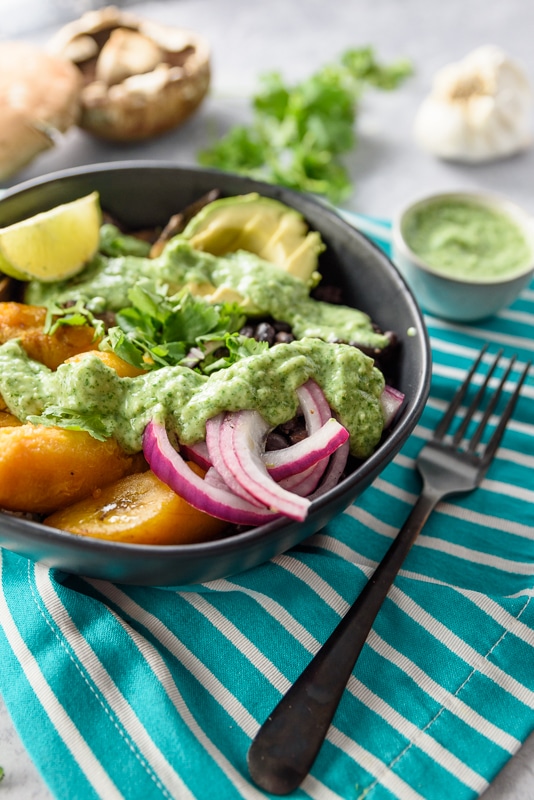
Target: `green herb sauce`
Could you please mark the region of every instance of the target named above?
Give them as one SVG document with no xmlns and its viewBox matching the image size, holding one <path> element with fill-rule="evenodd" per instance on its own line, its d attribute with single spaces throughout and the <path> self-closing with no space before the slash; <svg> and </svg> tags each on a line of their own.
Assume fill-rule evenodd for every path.
<svg viewBox="0 0 534 800">
<path fill-rule="evenodd" d="M 333 306 L 309 298 L 309 287 L 297 277 L 247 251 L 238 251 L 219 257 L 193 249 L 187 241 L 177 237 L 169 243 L 160 257 L 153 259 L 131 256 L 112 258 L 98 257 L 77 277 L 68 281 L 48 284 L 33 281 L 27 286 L 25 302 L 36 305 L 47 305 L 52 302 L 60 304 L 75 301 L 81 298 L 93 313 L 101 313 L 107 310 L 116 311 L 129 305 L 128 292 L 131 286 L 157 284 L 171 296 L 185 286 L 227 288 L 237 293 L 241 299 L 240 303 L 248 314 L 258 316 L 267 315 L 290 323 L 297 338 L 316 336 L 327 341 L 341 340 L 381 349 L 389 343 L 387 337 L 374 331 L 370 318 L 359 310 L 340 305 Z"/>
<path fill-rule="evenodd" d="M 256 409 L 273 427 L 294 417 L 298 407 L 297 388 L 311 377 L 321 386 L 330 404 L 349 431 L 352 454 L 362 459 L 370 455 L 379 441 L 383 427 L 383 416 L 380 398 L 384 385 L 383 376 L 370 359 L 354 347 L 324 342 L 318 339 L 305 339 L 287 344 L 280 344 L 257 355 L 246 358 L 208 377 L 182 366 L 165 367 L 134 378 L 122 378 L 95 356 L 88 355 L 76 363 L 61 364 L 55 372 L 29 359 L 18 341 L 12 340 L 0 346 L 0 392 L 11 412 L 21 420 L 101 431 L 102 439 L 113 435 L 128 452 L 141 451 L 143 431 L 152 417 L 166 422 L 176 430 L 180 441 L 187 444 L 204 438 L 206 420 L 224 410 Z"/>
<path fill-rule="evenodd" d="M 99 254 L 83 273 L 68 281 L 51 284 L 29 283 L 24 300 L 37 306 L 82 301 L 94 313 L 119 310 L 129 306 L 129 287 L 157 287 L 160 294 L 171 297 L 185 287 L 210 293 L 222 289 L 234 292 L 248 315 L 267 315 L 290 323 L 298 340 L 257 352 L 209 375 L 181 366 L 163 366 L 135 378 L 121 378 L 93 354 L 53 370 L 29 359 L 17 340 L 0 345 L 0 393 L 10 411 L 24 421 L 84 430 L 99 438 L 115 437 L 127 452 L 141 451 L 144 428 L 153 417 L 175 429 L 179 440 L 186 445 L 204 439 L 206 420 L 225 410 L 255 409 L 274 427 L 295 417 L 298 407 L 297 388 L 312 377 L 323 389 L 329 403 L 349 432 L 352 455 L 363 459 L 371 454 L 382 436 L 384 418 L 380 399 L 384 384 L 383 375 L 360 350 L 338 340 L 381 348 L 389 342 L 386 336 L 375 332 L 368 315 L 351 308 L 311 300 L 307 283 L 249 252 L 239 251 L 220 257 L 192 249 L 189 243 L 178 236 L 169 242 L 159 258 L 151 259 L 127 252 L 119 256 Z M 109 233 L 112 254 L 124 247 Z"/>
<path fill-rule="evenodd" d="M 436 271 L 461 279 L 476 281 L 496 279 L 512 274 L 528 267 L 533 255 L 532 249 L 521 229 L 510 217 L 488 206 L 467 200 L 448 198 L 429 202 L 414 210 L 405 219 L 403 231 L 406 242 L 415 254 Z"/>
</svg>

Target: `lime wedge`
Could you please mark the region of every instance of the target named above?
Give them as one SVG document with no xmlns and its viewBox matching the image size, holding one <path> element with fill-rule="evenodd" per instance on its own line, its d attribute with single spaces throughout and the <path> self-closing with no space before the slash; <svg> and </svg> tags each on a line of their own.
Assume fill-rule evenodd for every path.
<svg viewBox="0 0 534 800">
<path fill-rule="evenodd" d="M 98 250 L 101 213 L 98 193 L 94 192 L 71 202 L 66 203 L 9 226 L 0 229 L 0 271 L 11 277 L 24 281 L 33 280 L 52 282 L 65 279 L 79 272 Z"/>
</svg>

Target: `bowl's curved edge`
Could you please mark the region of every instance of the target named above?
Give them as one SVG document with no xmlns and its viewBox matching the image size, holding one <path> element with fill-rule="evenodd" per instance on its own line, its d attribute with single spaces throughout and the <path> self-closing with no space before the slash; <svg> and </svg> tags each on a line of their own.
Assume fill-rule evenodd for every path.
<svg viewBox="0 0 534 800">
<path fill-rule="evenodd" d="M 118 543 L 80 537 L 1 513 L 0 546 L 50 567 L 69 573 L 130 584 L 167 586 L 195 584 L 243 571 L 285 551 L 320 530 L 332 516 L 342 512 L 367 488 L 386 463 L 391 461 L 413 430 L 422 413 L 430 390 L 431 370 L 431 348 L 423 316 L 408 285 L 391 261 L 376 244 L 315 198 L 285 188 L 217 171 L 182 167 L 168 161 L 122 161 L 72 168 L 33 179 L 7 190 L 0 201 L 0 224 L 8 224 L 43 209 L 44 195 L 49 208 L 65 200 L 65 187 L 75 183 L 94 187 L 95 177 L 115 172 L 125 178 L 132 171 L 153 170 L 159 177 L 164 173 L 203 184 L 200 193 L 224 181 L 226 194 L 258 191 L 299 209 L 314 228 L 316 218 L 327 222 L 328 234 L 342 242 L 356 239 L 366 258 L 381 260 L 387 267 L 392 298 L 402 298 L 411 330 L 401 331 L 402 344 L 401 357 L 408 362 L 403 389 L 408 399 L 393 428 L 372 456 L 336 487 L 314 502 L 305 523 L 276 522 L 220 540 L 194 545 L 149 546 Z M 145 199 L 141 198 L 137 214 L 145 214 Z M 7 206 L 11 209 L 6 221 L 2 219 Z M 197 188 L 191 194 L 191 201 L 200 195 Z M 79 197 L 85 189 L 78 189 L 71 194 Z M 120 200 L 122 189 L 114 200 Z M 151 205 L 152 213 L 160 212 Z"/>
</svg>

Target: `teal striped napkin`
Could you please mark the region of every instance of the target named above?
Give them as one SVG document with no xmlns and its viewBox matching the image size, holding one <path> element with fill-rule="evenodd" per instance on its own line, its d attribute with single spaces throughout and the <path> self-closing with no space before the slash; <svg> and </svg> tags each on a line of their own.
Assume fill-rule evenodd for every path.
<svg viewBox="0 0 534 800">
<path fill-rule="evenodd" d="M 0 688 L 20 735 L 55 797 L 71 799 L 159 798 L 245 800 L 266 797 L 249 781 L 245 758 L 251 739 L 287 687 L 295 680 L 363 586 L 406 517 L 421 487 L 413 462 L 483 341 L 502 346 L 524 363 L 534 352 L 534 284 L 511 308 L 478 326 L 455 325 L 427 317 L 435 361 L 431 397 L 419 425 L 398 457 L 356 503 L 310 540 L 268 563 L 243 574 L 182 591 L 129 587 L 65 576 L 5 551 L 0 556 Z M 482 488 L 467 496 L 440 504 L 420 536 L 379 615 L 313 770 L 294 796 L 319 800 L 464 799 L 477 797 L 534 728 L 534 495 L 532 472 L 534 467 L 533 382 L 532 376 Z M 391 229 L 387 223 L 354 216 L 350 218 L 388 250 Z"/>
</svg>

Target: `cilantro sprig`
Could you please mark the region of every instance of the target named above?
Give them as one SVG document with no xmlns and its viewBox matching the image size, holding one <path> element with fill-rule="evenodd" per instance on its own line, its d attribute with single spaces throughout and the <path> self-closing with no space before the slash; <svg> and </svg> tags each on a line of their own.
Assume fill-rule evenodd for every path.
<svg viewBox="0 0 534 800">
<path fill-rule="evenodd" d="M 80 299 L 74 304 L 66 306 L 60 305 L 53 302 L 47 306 L 47 313 L 44 325 L 44 333 L 52 335 L 61 327 L 66 326 L 82 326 L 86 325 L 94 327 L 94 339 L 95 341 L 103 336 L 104 332 L 104 326 L 102 321 L 94 316 L 90 310 L 85 307 L 83 300 Z"/>
<path fill-rule="evenodd" d="M 189 366 L 206 374 L 228 366 L 243 357 L 259 352 L 265 346 L 238 333 L 247 318 L 235 303 L 211 304 L 184 291 L 173 298 L 166 298 L 144 286 L 135 286 L 127 294 L 132 305 L 118 312 L 116 316 L 117 325 L 109 330 L 100 348 L 112 350 L 124 360 L 139 368 L 147 370 L 173 365 Z"/>
<path fill-rule="evenodd" d="M 339 202 L 351 194 L 352 186 L 348 171 L 340 158 L 356 146 L 355 123 L 362 94 L 368 86 L 387 91 L 395 89 L 412 73 L 411 65 L 405 58 L 385 66 L 377 60 L 371 47 L 346 50 L 338 62 L 325 65 L 307 79 L 293 85 L 287 84 L 280 73 L 274 72 L 260 76 L 260 90 L 252 98 L 253 121 L 249 126 L 235 126 L 212 147 L 200 152 L 197 157 L 200 164 L 228 171 L 241 173 L 270 182 L 325 196 L 333 202 Z"/>
<path fill-rule="evenodd" d="M 389 91 L 400 85 L 412 72 L 411 64 L 404 58 L 386 66 L 377 60 L 370 46 L 345 51 L 337 63 L 328 64 L 300 83 L 288 85 L 278 71 L 260 76 L 260 89 L 252 99 L 253 119 L 252 124 L 235 126 L 212 147 L 199 153 L 197 157 L 200 164 L 230 172 L 237 172 L 295 189 L 325 196 L 334 203 L 344 199 L 352 192 L 351 180 L 341 157 L 356 146 L 355 126 L 360 98 L 368 86 Z"/>
<path fill-rule="evenodd" d="M 89 433 L 92 437 L 100 441 L 105 441 L 113 435 L 113 422 L 104 418 L 99 414 L 94 412 L 75 410 L 69 409 L 59 405 L 50 405 L 45 408 L 40 415 L 29 415 L 26 421 L 36 424 L 55 427 L 58 426 L 66 430 L 85 431 Z"/>
</svg>

